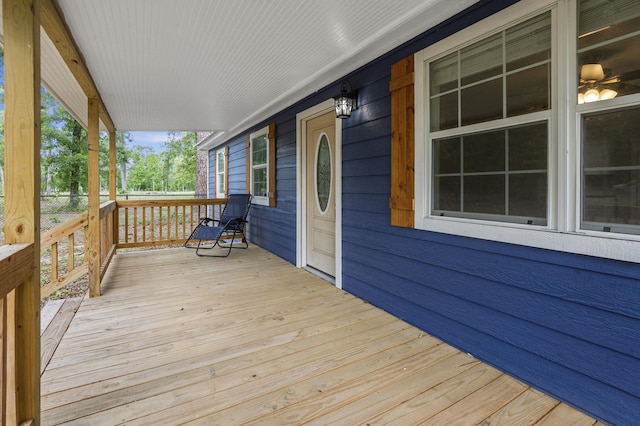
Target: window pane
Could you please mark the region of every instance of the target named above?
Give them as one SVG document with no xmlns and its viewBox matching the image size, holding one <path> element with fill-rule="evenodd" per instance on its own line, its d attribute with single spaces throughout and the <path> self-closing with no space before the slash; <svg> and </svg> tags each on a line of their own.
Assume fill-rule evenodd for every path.
<svg viewBox="0 0 640 426">
<path fill-rule="evenodd" d="M 455 52 L 431 63 L 429 67 L 430 94 L 435 95 L 455 89 L 458 87 L 458 52 Z"/>
<path fill-rule="evenodd" d="M 523 70 L 507 76 L 506 85 L 507 116 L 509 117 L 547 110 L 549 109 L 550 80 L 549 77 L 550 64 L 544 64 L 539 66 Z"/>
<path fill-rule="evenodd" d="M 509 151 L 509 171 L 522 171 L 547 170 L 547 157 L 548 137 L 547 122 L 508 129 Z"/>
<path fill-rule="evenodd" d="M 463 140 L 464 148 L 464 173 L 505 171 L 505 132 L 502 130 L 494 132 L 490 132 L 465 136 Z"/>
<path fill-rule="evenodd" d="M 578 31 L 579 39 L 579 49 L 580 49 L 610 40 L 621 36 L 627 34 L 640 28 L 640 3 L 636 0 L 579 0 L 578 4 L 579 18 L 579 27 Z"/>
<path fill-rule="evenodd" d="M 583 118 L 583 222 L 596 222 L 606 224 L 640 225 L 640 149 L 638 142 L 640 131 L 640 108 L 589 115 Z"/>
<path fill-rule="evenodd" d="M 582 52 L 578 56 L 580 79 L 579 92 L 584 93 L 591 88 L 600 92 L 606 89 L 616 91 L 616 97 L 623 96 L 640 92 L 640 57 L 637 53 L 640 45 L 640 35 L 638 35 Z M 596 80 L 591 80 L 585 74 L 583 65 L 592 64 L 601 67 L 602 75 Z"/>
<path fill-rule="evenodd" d="M 640 170 L 630 170 L 628 171 L 591 172 L 585 172 L 584 182 L 585 186 L 584 192 L 583 221 L 607 224 L 634 225 L 640 225 Z"/>
<path fill-rule="evenodd" d="M 548 138 L 547 121 L 505 129 L 433 141 L 434 198 L 434 210 L 436 214 L 445 211 L 452 213 L 459 212 L 464 217 L 493 220 L 523 222 L 523 217 L 537 225 L 546 225 L 548 188 L 547 167 Z M 462 182 L 462 198 L 460 195 L 460 186 Z M 462 149 L 463 159 L 459 160 Z"/>
<path fill-rule="evenodd" d="M 225 185 L 224 178 L 224 174 L 218 174 L 217 179 L 217 193 L 220 194 L 224 194 L 225 192 L 224 183 Z"/>
<path fill-rule="evenodd" d="M 640 108 L 635 108 L 620 111 L 601 113 L 585 116 L 583 130 L 584 134 L 583 141 L 583 163 L 585 168 L 635 167 L 640 166 L 640 144 L 638 138 L 640 134 Z"/>
<path fill-rule="evenodd" d="M 637 53 L 640 37 L 637 32 L 640 27 L 640 2 L 636 0 L 580 0 L 578 4 L 579 18 L 578 47 L 579 103 L 610 99 L 640 92 L 640 57 Z"/>
<path fill-rule="evenodd" d="M 502 33 L 500 33 L 475 43 L 465 48 L 460 51 L 460 63 L 461 83 L 463 86 L 502 74 L 503 70 L 503 47 Z"/>
<path fill-rule="evenodd" d="M 461 111 L 461 115 L 462 126 L 499 119 L 503 118 L 503 90 L 502 77 L 463 89 L 461 95 L 461 100 L 462 106 Z"/>
<path fill-rule="evenodd" d="M 438 131 L 458 127 L 458 91 L 455 92 L 439 96 L 432 98 L 430 103 L 431 131 Z"/>
<path fill-rule="evenodd" d="M 253 165 L 259 165 L 267 163 L 267 135 L 260 135 L 252 140 L 252 157 Z"/>
<path fill-rule="evenodd" d="M 460 211 L 461 196 L 460 187 L 460 176 L 448 176 L 446 177 L 436 177 L 434 180 L 434 209 L 436 210 L 458 212 Z"/>
<path fill-rule="evenodd" d="M 223 152 L 219 152 L 217 155 L 217 169 L 218 173 L 223 173 L 225 170 L 225 157 Z"/>
<path fill-rule="evenodd" d="M 551 14 L 548 12 L 524 22 L 506 31 L 506 70 L 510 71 L 551 59 Z"/>
<path fill-rule="evenodd" d="M 331 193 L 332 179 L 332 169 L 330 148 L 327 136 L 323 134 L 317 148 L 316 177 L 316 193 L 319 206 L 322 213 L 326 212 L 328 206 Z"/>
<path fill-rule="evenodd" d="M 260 196 L 267 197 L 267 170 L 265 167 L 253 169 L 253 189 L 252 194 L 255 196 Z"/>
<path fill-rule="evenodd" d="M 546 218 L 547 214 L 547 173 L 532 173 L 530 174 L 511 174 L 509 177 L 509 210 L 508 214 L 514 216 L 521 216 L 533 218 Z"/>
<path fill-rule="evenodd" d="M 464 190 L 463 211 L 476 213 L 505 215 L 505 178 L 503 173 L 499 175 L 487 175 L 465 176 L 463 182 Z"/>
<path fill-rule="evenodd" d="M 434 148 L 433 152 L 434 162 L 434 168 L 435 174 L 450 174 L 454 173 L 459 174 L 461 169 L 460 162 L 461 158 L 460 151 L 460 138 L 454 138 L 438 140 L 434 141 Z"/>
</svg>

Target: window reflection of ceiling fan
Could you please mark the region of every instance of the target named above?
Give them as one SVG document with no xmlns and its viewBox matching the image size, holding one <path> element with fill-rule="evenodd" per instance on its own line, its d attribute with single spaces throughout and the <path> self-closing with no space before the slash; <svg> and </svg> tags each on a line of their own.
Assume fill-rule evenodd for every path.
<svg viewBox="0 0 640 426">
<path fill-rule="evenodd" d="M 618 95 L 617 91 L 612 88 L 605 86 L 621 82 L 620 78 L 617 76 L 605 79 L 605 73 L 601 64 L 597 63 L 582 65 L 580 72 L 580 81 L 578 99 L 578 104 L 593 102 L 601 100 L 613 99 Z"/>
<path fill-rule="evenodd" d="M 633 71 L 617 75 L 607 77 L 603 66 L 599 63 L 591 63 L 582 65 L 580 72 L 580 79 L 578 99 L 578 104 L 586 103 L 615 98 L 620 90 L 625 88 L 628 84 L 624 83 L 640 78 L 640 71 Z M 639 91 L 637 88 L 632 90 L 627 90 L 633 93 Z"/>
</svg>

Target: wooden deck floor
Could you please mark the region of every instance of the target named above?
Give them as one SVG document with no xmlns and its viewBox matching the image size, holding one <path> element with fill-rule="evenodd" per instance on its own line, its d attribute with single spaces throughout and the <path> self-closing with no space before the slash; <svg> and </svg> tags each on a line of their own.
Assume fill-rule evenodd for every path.
<svg viewBox="0 0 640 426">
<path fill-rule="evenodd" d="M 370 425 L 457 424 L 530 424 L 593 425 L 596 421 L 538 392 L 380 310 L 287 263 L 254 245 L 248 250 L 237 250 L 227 259 L 197 258 L 192 250 L 176 249 L 118 254 L 104 279 L 101 298 L 84 299 L 42 376 L 42 424 L 126 425 L 164 425 L 188 423 L 206 425 L 265 424 Z"/>
</svg>

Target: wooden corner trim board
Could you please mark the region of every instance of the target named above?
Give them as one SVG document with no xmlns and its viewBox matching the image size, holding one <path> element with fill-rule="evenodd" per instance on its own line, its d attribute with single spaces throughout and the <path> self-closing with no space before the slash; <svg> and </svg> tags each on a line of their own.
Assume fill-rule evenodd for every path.
<svg viewBox="0 0 640 426">
<path fill-rule="evenodd" d="M 276 207 L 276 184 L 277 186 L 276 177 L 276 123 L 274 122 L 269 125 L 268 138 L 269 148 L 269 177 L 268 175 L 269 183 L 269 190 L 268 194 L 269 204 L 270 207 Z"/>
<path fill-rule="evenodd" d="M 248 133 L 246 137 L 245 150 L 245 160 L 246 172 L 245 170 L 246 192 L 251 194 L 251 137 Z"/>
</svg>

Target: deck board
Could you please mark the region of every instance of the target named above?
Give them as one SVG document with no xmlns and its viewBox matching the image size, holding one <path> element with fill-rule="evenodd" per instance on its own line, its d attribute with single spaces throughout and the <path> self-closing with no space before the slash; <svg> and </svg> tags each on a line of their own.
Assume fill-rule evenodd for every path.
<svg viewBox="0 0 640 426">
<path fill-rule="evenodd" d="M 42 424 L 142 425 L 153 424 L 372 424 L 493 424 L 565 424 L 568 419 L 577 424 L 593 425 L 596 421 L 492 368 L 351 295 L 253 245 L 249 250 L 237 250 L 227 259 L 198 258 L 192 250 L 174 249 L 118 254 L 104 278 L 101 297 L 83 300 L 42 376 Z"/>
<path fill-rule="evenodd" d="M 57 300 L 47 303 L 42 311 L 43 313 L 41 323 L 41 375 L 48 365 L 73 319 L 81 303 L 82 297 L 77 298 L 73 298 Z"/>
</svg>

